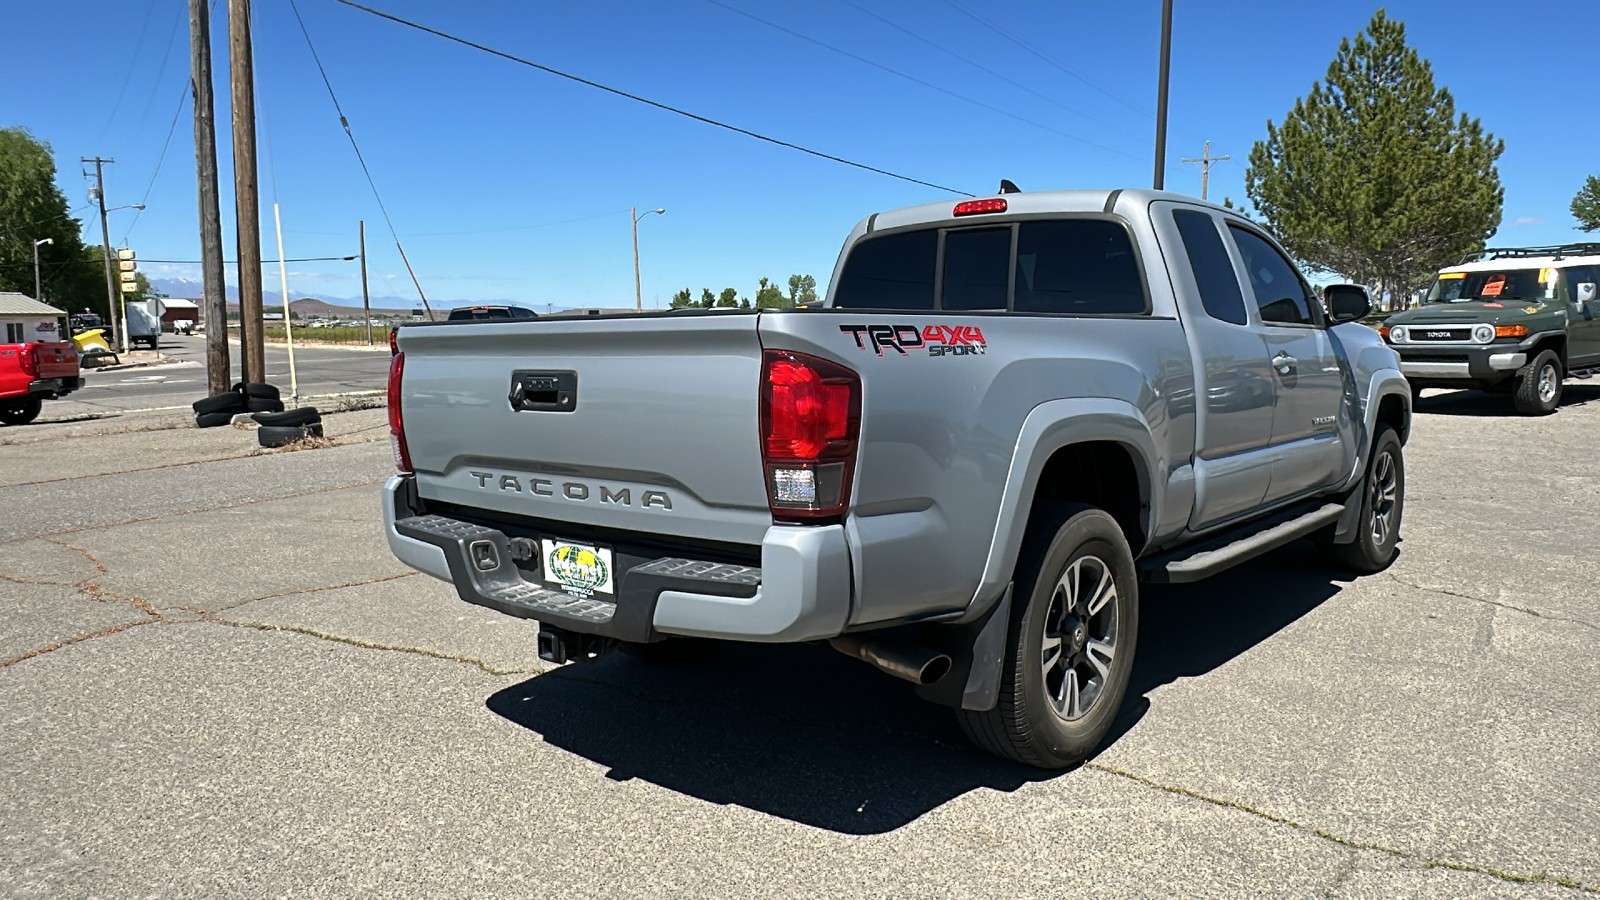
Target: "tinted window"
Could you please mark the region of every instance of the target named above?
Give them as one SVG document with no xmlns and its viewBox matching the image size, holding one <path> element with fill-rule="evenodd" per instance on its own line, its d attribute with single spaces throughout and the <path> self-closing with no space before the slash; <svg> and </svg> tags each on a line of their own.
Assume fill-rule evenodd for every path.
<svg viewBox="0 0 1600 900">
<path fill-rule="evenodd" d="M 851 250 L 834 296 L 834 306 L 846 308 L 907 309 L 933 309 L 937 231 L 925 230 L 886 235 L 861 241 Z"/>
<path fill-rule="evenodd" d="M 1127 230 L 1118 223 L 1103 220 L 1084 219 L 1080 220 L 1029 221 L 1019 225 L 1015 311 L 1080 314 L 1140 314 L 1148 311 L 1144 286 Z"/>
<path fill-rule="evenodd" d="M 1240 253 L 1255 295 L 1262 320 L 1267 323 L 1290 324 L 1316 324 L 1310 302 L 1303 283 L 1290 263 L 1274 248 L 1259 236 L 1245 229 L 1230 225 L 1230 229 Z"/>
<path fill-rule="evenodd" d="M 1006 310 L 1007 294 L 1012 229 L 1004 227 L 948 232 L 945 239 L 942 308 L 946 310 Z"/>
<path fill-rule="evenodd" d="M 1180 210 L 1173 213 L 1205 311 L 1214 319 L 1240 325 L 1247 323 L 1246 308 L 1234 269 L 1211 215 L 1197 211 Z"/>
</svg>

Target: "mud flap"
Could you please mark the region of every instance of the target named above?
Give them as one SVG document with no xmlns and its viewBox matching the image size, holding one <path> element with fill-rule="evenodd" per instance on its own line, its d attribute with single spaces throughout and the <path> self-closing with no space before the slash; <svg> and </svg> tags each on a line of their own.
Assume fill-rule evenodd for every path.
<svg viewBox="0 0 1600 900">
<path fill-rule="evenodd" d="M 942 629 L 942 639 L 936 643 L 952 657 L 952 671 L 934 684 L 916 688 L 918 696 L 925 700 L 950 707 L 978 711 L 993 709 L 996 705 L 1007 645 L 1013 586 L 1008 585 L 1002 597 L 988 613 L 969 624 Z"/>
</svg>

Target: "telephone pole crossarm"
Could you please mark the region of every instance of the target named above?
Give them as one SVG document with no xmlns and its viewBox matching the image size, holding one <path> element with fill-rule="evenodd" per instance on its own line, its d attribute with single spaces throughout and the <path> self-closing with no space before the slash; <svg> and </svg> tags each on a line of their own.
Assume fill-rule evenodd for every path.
<svg viewBox="0 0 1600 900">
<path fill-rule="evenodd" d="M 1205 141 L 1202 157 L 1198 158 L 1184 158 L 1180 161 L 1185 164 L 1198 163 L 1202 165 L 1202 182 L 1201 199 L 1206 201 L 1208 193 L 1209 170 L 1214 163 L 1231 160 L 1230 156 L 1225 154 L 1220 156 L 1211 156 L 1209 150 L 1209 141 Z"/>
</svg>

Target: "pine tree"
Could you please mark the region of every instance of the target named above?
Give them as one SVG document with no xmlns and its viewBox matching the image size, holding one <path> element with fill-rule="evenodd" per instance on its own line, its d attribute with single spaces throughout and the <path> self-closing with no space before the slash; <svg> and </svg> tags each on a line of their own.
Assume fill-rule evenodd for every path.
<svg viewBox="0 0 1600 900">
<path fill-rule="evenodd" d="M 1404 25 L 1379 10 L 1361 35 L 1343 40 L 1323 82 L 1314 83 L 1308 96 L 1299 100 L 1280 126 L 1267 122 L 1267 139 L 1254 144 L 1245 177 L 1247 193 L 1259 216 L 1300 261 L 1403 296 L 1438 269 L 1481 247 L 1496 230 L 1502 214 L 1503 190 L 1495 164 L 1505 147 L 1475 119 L 1458 113 L 1448 88 L 1436 88 L 1430 64 L 1406 44 Z"/>
<path fill-rule="evenodd" d="M 1580 229 L 1586 231 L 1600 231 L 1600 176 L 1590 176 L 1573 199 L 1570 208 L 1572 215 L 1578 220 Z"/>
</svg>

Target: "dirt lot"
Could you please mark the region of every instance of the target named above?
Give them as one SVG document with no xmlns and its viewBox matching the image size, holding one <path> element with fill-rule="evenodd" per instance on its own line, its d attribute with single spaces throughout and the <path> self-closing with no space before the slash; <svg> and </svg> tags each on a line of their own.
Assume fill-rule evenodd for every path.
<svg viewBox="0 0 1600 900">
<path fill-rule="evenodd" d="M 1084 768 L 1052 776 L 1003 764 L 967 749 L 945 710 L 915 703 L 909 688 L 824 648 L 729 648 L 668 668 L 617 655 L 596 665 L 547 671 L 534 655 L 534 626 L 461 603 L 448 586 L 411 574 L 386 552 L 376 502 L 390 462 L 381 409 L 329 417 L 330 449 L 255 456 L 251 434 L 231 429 L 134 432 L 53 424 L 0 431 L 0 893 L 7 897 L 151 896 L 866 897 L 1579 897 L 1600 894 L 1600 476 L 1600 389 L 1577 382 L 1559 414 L 1538 421 L 1502 416 L 1503 398 L 1446 394 L 1422 400 L 1408 454 L 1409 486 L 1402 556 L 1388 573 L 1352 582 L 1328 578 L 1308 546 L 1294 545 L 1207 584 L 1147 591 L 1138 668 L 1115 742 Z"/>
</svg>

